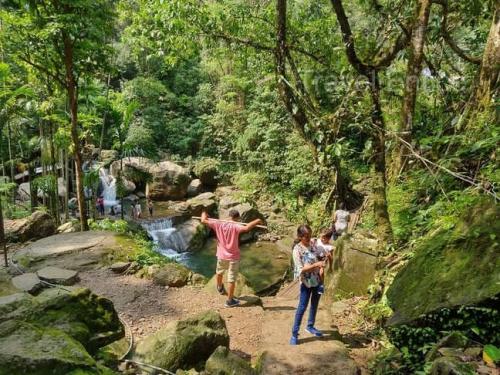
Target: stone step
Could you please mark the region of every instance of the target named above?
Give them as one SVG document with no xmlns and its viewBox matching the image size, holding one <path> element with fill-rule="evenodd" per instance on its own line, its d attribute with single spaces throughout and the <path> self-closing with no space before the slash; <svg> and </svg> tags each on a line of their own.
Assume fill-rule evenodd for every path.
<svg viewBox="0 0 500 375">
<path fill-rule="evenodd" d="M 12 284 L 18 289 L 29 293 L 34 294 L 38 291 L 43 288 L 43 284 L 39 278 L 35 273 L 26 273 L 21 275 L 13 277 L 12 280 Z"/>
<path fill-rule="evenodd" d="M 56 267 L 49 266 L 41 269 L 42 270 L 37 271 L 37 274 L 40 279 L 47 282 L 62 285 L 74 285 L 78 280 L 78 272 L 76 271 L 64 269 Z"/>
</svg>

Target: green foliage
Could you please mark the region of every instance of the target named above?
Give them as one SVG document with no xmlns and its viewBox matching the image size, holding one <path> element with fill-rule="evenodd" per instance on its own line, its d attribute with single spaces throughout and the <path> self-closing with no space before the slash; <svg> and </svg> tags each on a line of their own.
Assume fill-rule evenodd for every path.
<svg viewBox="0 0 500 375">
<path fill-rule="evenodd" d="M 110 231 L 118 233 L 130 233 L 130 230 L 128 222 L 124 220 L 111 220 L 107 218 L 95 221 L 93 220 L 89 220 L 89 227 L 91 230 L 95 230 Z"/>
<path fill-rule="evenodd" d="M 32 183 L 33 183 L 34 191 L 41 190 L 44 194 L 48 195 L 52 194 L 56 191 L 57 185 L 57 181 L 54 175 L 47 175 L 45 176 L 41 176 L 34 179 Z"/>
</svg>

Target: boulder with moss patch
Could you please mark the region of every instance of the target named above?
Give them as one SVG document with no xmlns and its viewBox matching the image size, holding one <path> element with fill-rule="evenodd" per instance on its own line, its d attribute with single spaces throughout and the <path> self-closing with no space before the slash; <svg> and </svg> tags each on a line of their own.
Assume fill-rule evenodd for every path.
<svg viewBox="0 0 500 375">
<path fill-rule="evenodd" d="M 88 289 L 74 289 L 70 291 L 59 289 L 46 289 L 36 297 L 22 293 L 0 298 L 0 375 L 17 373 L 42 374 L 112 374 L 111 370 L 98 365 L 89 353 L 124 336 L 124 330 L 110 301 L 92 294 Z"/>
<path fill-rule="evenodd" d="M 152 177 L 146 186 L 146 195 L 154 200 L 169 200 L 182 199 L 187 196 L 187 189 L 191 179 L 189 176 L 188 171 L 175 163 L 168 161 L 164 161 L 152 165 L 149 170 Z"/>
<path fill-rule="evenodd" d="M 470 305 L 477 305 L 500 294 L 500 262 L 498 236 L 500 232 L 500 207 L 484 202 L 467 213 L 453 229 L 443 229 L 432 232 L 421 242 L 415 251 L 415 255 L 395 278 L 387 294 L 389 301 L 394 313 L 388 324 L 392 326 L 411 323 L 421 317 L 444 308 L 451 308 Z"/>
<path fill-rule="evenodd" d="M 14 242 L 24 242 L 47 237 L 55 233 L 56 231 L 55 223 L 53 219 L 48 213 L 41 211 L 36 211 L 28 217 L 23 219 L 9 220 L 5 220 L 5 228 L 7 240 Z"/>
<path fill-rule="evenodd" d="M 217 348 L 207 361 L 205 367 L 205 371 L 207 375 L 231 375 L 235 374 L 242 375 L 256 375 L 257 373 L 251 366 L 249 363 L 240 357 L 234 354 L 226 347 L 221 346 Z"/>
<path fill-rule="evenodd" d="M 344 235 L 334 243 L 335 249 L 333 253 L 332 270 L 327 272 L 326 292 L 333 300 L 340 296 L 347 297 L 353 295 L 359 296 L 367 294 L 368 286 L 373 283 L 376 271 L 377 263 L 378 259 L 377 252 L 378 241 L 369 234 L 365 232 L 355 232 L 357 233 Z"/>
<path fill-rule="evenodd" d="M 134 352 L 133 359 L 138 361 L 148 363 L 172 371 L 179 369 L 189 369 L 197 366 L 207 360 L 217 347 L 222 346 L 229 347 L 229 337 L 225 323 L 220 314 L 214 311 L 208 311 L 184 320 L 173 322 L 161 330 L 139 342 Z"/>
<path fill-rule="evenodd" d="M 190 271 L 185 267 L 179 264 L 175 263 L 169 263 L 157 269 L 152 272 L 152 277 L 155 283 L 162 286 L 179 287 L 185 286 L 188 282 L 190 274 Z"/>
</svg>

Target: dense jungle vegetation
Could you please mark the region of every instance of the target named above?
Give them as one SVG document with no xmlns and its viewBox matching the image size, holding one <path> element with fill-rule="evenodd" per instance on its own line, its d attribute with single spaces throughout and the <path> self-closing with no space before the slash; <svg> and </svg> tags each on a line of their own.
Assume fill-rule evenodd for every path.
<svg viewBox="0 0 500 375">
<path fill-rule="evenodd" d="M 95 184 L 96 176 L 84 171 L 85 163 L 98 157 L 100 150 L 116 150 L 120 156 L 146 156 L 155 160 L 173 160 L 195 168 L 217 168 L 220 180 L 234 184 L 248 192 L 248 201 L 264 197 L 281 207 L 291 221 L 311 223 L 316 230 L 329 222 L 333 210 L 344 202 L 349 210 L 363 209 L 359 227 L 375 233 L 380 242 L 380 254 L 410 259 L 428 240 L 426 235 L 436 230 L 455 231 L 461 218 L 482 214 L 498 204 L 498 148 L 500 137 L 498 114 L 498 86 L 500 54 L 500 2 L 496 0 L 203 0 L 2 0 L 0 14 L 0 153 L 3 181 L 1 186 L 3 217 L 16 218 L 28 215 L 40 203 L 34 197 L 30 206 L 15 203 L 16 175 L 26 173 L 33 188 L 44 191 L 43 206 L 62 222 L 73 194 L 77 197 L 83 231 L 88 227 L 83 187 Z M 376 301 L 379 305 L 372 313 L 384 320 L 385 290 L 394 275 L 385 274 Z M 62 176 L 67 192 L 64 200 L 58 200 L 57 176 Z M 497 335 L 478 335 L 498 345 L 498 317 L 492 318 Z M 422 360 L 407 355 L 402 368 L 414 370 L 413 364 Z M 416 332 L 407 333 L 395 332 L 395 342 L 404 342 Z M 494 240 L 499 233 L 478 231 Z M 418 341 L 417 349 L 425 346 L 425 340 Z M 43 169 L 38 178 L 34 169 Z M 401 343 L 406 348 L 416 344 Z"/>
</svg>

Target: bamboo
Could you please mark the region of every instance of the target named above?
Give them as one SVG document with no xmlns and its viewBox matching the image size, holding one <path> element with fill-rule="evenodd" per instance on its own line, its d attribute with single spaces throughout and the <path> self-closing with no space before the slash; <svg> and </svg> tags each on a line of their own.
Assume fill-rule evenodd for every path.
<svg viewBox="0 0 500 375">
<path fill-rule="evenodd" d="M 233 220 L 224 220 L 220 219 L 208 218 L 211 220 L 215 220 L 215 221 L 231 223 L 236 224 L 243 225 L 247 225 L 248 223 L 232 221 Z M 256 225 L 255 227 L 268 230 L 267 226 L 260 225 Z M 201 220 L 201 217 L 196 216 L 192 216 L 193 219 Z"/>
</svg>

